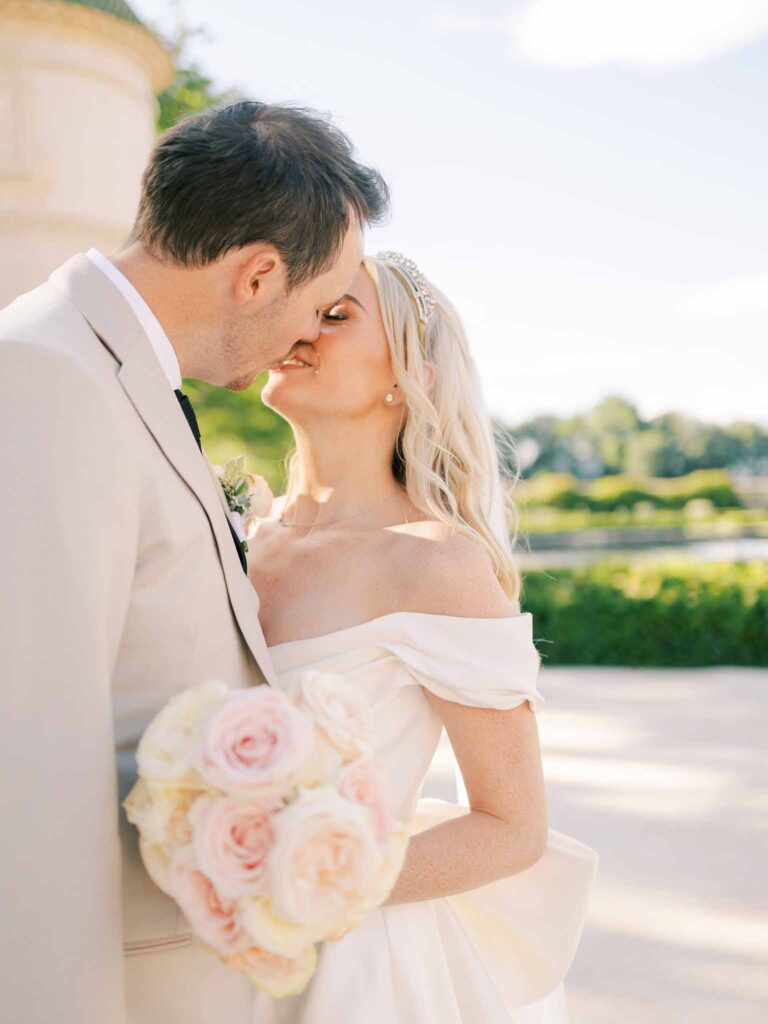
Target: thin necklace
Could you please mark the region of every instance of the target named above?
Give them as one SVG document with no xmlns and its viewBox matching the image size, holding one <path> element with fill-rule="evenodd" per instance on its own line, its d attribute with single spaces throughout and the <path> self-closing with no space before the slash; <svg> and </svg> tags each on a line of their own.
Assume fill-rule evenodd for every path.
<svg viewBox="0 0 768 1024">
<path fill-rule="evenodd" d="M 361 516 L 378 508 L 400 496 L 399 494 L 393 494 L 387 498 L 363 510 L 350 515 L 322 522 L 306 523 L 298 523 L 292 520 L 287 522 L 281 514 L 278 520 L 279 524 L 284 527 L 296 527 L 305 528 L 329 525 Z"/>
</svg>

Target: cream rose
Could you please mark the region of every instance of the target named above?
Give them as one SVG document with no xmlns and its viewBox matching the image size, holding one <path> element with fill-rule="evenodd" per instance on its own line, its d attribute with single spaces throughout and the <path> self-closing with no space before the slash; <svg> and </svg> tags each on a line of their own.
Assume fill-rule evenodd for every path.
<svg viewBox="0 0 768 1024">
<path fill-rule="evenodd" d="M 304 787 L 313 787 L 328 783 L 336 778 L 343 764 L 343 756 L 337 747 L 332 744 L 321 729 L 316 727 L 314 731 L 315 739 L 313 752 L 306 764 L 299 780 L 299 784 Z"/>
<path fill-rule="evenodd" d="M 317 963 L 317 953 L 314 946 L 308 946 L 298 957 L 291 959 L 282 957 L 256 947 L 246 949 L 229 958 L 225 962 L 246 974 L 253 985 L 276 998 L 297 994 L 303 990 L 316 969 Z"/>
<path fill-rule="evenodd" d="M 313 723 L 307 715 L 293 706 L 283 692 L 266 685 L 245 690 L 237 691 L 209 717 L 203 728 L 195 765 L 201 777 L 211 786 L 231 796 L 244 799 L 271 799 L 289 795 L 313 753 L 314 739 Z"/>
<path fill-rule="evenodd" d="M 264 880 L 267 858 L 274 839 L 272 821 L 273 806 L 265 802 L 243 801 L 225 797 L 205 796 L 197 801 L 190 816 L 192 827 L 192 845 L 197 863 L 200 868 L 213 883 L 222 898 L 235 899 L 260 887 Z"/>
<path fill-rule="evenodd" d="M 309 671 L 301 678 L 297 704 L 306 707 L 328 739 L 341 753 L 345 762 L 371 750 L 372 727 L 368 702 L 364 695 L 348 680 L 335 673 Z"/>
<path fill-rule="evenodd" d="M 247 540 L 253 536 L 258 520 L 269 515 L 274 498 L 273 494 L 267 482 L 263 476 L 245 473 L 245 477 L 248 487 L 248 509 L 242 516 L 244 530 Z"/>
<path fill-rule="evenodd" d="M 191 807 L 204 791 L 155 783 L 151 780 L 139 777 L 123 803 L 127 817 L 139 830 L 147 842 L 174 848 L 186 845 L 190 842 L 192 834 L 188 816 Z"/>
<path fill-rule="evenodd" d="M 191 687 L 172 697 L 146 728 L 139 743 L 136 756 L 139 774 L 146 778 L 159 781 L 173 782 L 180 785 L 200 786 L 200 781 L 190 769 L 190 763 L 198 742 L 201 725 L 210 713 L 225 702 L 229 694 L 228 688 L 223 682 L 211 681 Z"/>
<path fill-rule="evenodd" d="M 351 915 L 341 926 L 335 929 L 327 935 L 328 940 L 334 942 L 340 941 L 346 934 L 358 927 L 368 912 L 382 905 L 391 891 L 403 867 L 410 835 L 406 827 L 399 823 L 390 837 L 376 881 L 371 888 L 365 901 L 356 914 Z"/>
<path fill-rule="evenodd" d="M 250 473 L 246 470 L 246 455 L 240 455 L 228 461 L 224 466 L 217 465 L 213 467 L 223 489 L 232 516 L 242 532 L 242 536 L 248 541 L 256 531 L 258 520 L 269 515 L 274 498 L 271 489 L 263 476 Z"/>
<path fill-rule="evenodd" d="M 326 937 L 321 927 L 312 929 L 287 922 L 277 915 L 270 901 L 260 896 L 242 899 L 240 906 L 240 919 L 255 945 L 278 955 L 286 957 L 297 957 L 310 944 Z"/>
<path fill-rule="evenodd" d="M 172 857 L 177 850 L 189 844 L 192 838 L 192 830 L 189 818 L 190 809 L 201 795 L 201 791 L 154 783 L 149 780 L 139 778 L 123 802 L 127 817 L 139 830 L 139 849 L 148 874 L 159 888 L 171 896 L 169 874 Z"/>
<path fill-rule="evenodd" d="M 277 914 L 290 923 L 313 929 L 318 927 L 327 932 L 342 926 L 365 900 L 380 871 L 382 859 L 365 809 L 342 798 L 332 785 L 304 791 L 287 807 L 275 816 L 275 840 L 269 860 L 271 899 Z"/>
<path fill-rule="evenodd" d="M 402 870 L 406 857 L 410 834 L 405 824 L 397 823 L 384 852 L 384 856 L 375 882 L 370 890 L 364 906 L 366 910 L 379 906 L 384 902 L 393 888 Z"/>
</svg>

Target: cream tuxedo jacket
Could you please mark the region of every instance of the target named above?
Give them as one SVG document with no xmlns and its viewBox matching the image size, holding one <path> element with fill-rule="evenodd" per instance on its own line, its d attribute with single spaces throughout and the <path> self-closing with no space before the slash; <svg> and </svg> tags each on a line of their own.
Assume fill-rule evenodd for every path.
<svg viewBox="0 0 768 1024">
<path fill-rule="evenodd" d="M 155 355 L 126 299 L 82 253 L 55 270 L 48 281 L 0 311 L 0 481 L 0 614 L 2 845 L 0 852 L 2 1011 L 11 1024 L 253 1024 L 251 983 L 201 947 L 175 903 L 154 886 L 139 860 L 136 832 L 120 804 L 135 780 L 135 748 L 143 729 L 172 694 L 212 677 L 242 688 L 275 680 L 258 618 L 259 599 L 242 570 L 227 526 L 225 500 L 208 461 L 201 455 Z"/>
</svg>

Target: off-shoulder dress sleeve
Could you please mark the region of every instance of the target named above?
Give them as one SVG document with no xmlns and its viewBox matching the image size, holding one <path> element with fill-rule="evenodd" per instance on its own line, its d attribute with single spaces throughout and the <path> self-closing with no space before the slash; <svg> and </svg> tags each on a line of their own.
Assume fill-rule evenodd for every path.
<svg viewBox="0 0 768 1024">
<path fill-rule="evenodd" d="M 528 700 L 533 711 L 540 711 L 547 701 L 537 688 L 541 658 L 533 642 L 533 617 L 529 611 L 502 618 L 472 618 L 435 615 L 406 614 L 402 616 L 398 643 L 390 645 L 408 668 L 414 681 L 443 699 L 475 707 L 511 709 Z"/>
</svg>

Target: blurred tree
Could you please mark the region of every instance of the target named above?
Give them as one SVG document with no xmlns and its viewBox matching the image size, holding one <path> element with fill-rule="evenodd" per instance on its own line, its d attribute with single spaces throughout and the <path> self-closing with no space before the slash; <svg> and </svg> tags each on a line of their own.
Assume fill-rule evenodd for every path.
<svg viewBox="0 0 768 1024">
<path fill-rule="evenodd" d="M 523 467 L 526 478 L 542 471 L 569 472 L 573 469 L 571 454 L 563 443 L 561 435 L 561 422 L 553 415 L 539 415 L 513 429 L 507 429 L 519 452 L 535 453 L 533 459 L 527 458 Z M 525 441 L 530 442 L 523 447 Z"/>
<path fill-rule="evenodd" d="M 571 473 L 581 479 L 591 479 L 607 474 L 623 473 L 638 477 L 680 477 L 697 470 L 729 468 L 739 475 L 768 475 L 768 430 L 741 420 L 726 426 L 705 423 L 693 417 L 676 412 L 667 412 L 645 422 L 630 402 L 616 395 L 606 397 L 591 410 L 564 418 L 543 415 L 505 428 L 518 449 L 527 453 L 524 469 L 525 480 L 546 472 Z"/>
<path fill-rule="evenodd" d="M 670 439 L 660 430 L 652 427 L 635 433 L 628 439 L 623 466 L 629 475 L 635 477 L 653 477 L 674 475 L 678 460 L 676 450 L 670 450 Z"/>
<path fill-rule="evenodd" d="M 757 425 L 744 421 L 736 421 L 726 428 L 732 447 L 729 463 L 736 471 L 757 475 L 768 475 L 768 431 L 761 430 Z"/>
<path fill-rule="evenodd" d="M 179 3 L 174 3 L 171 8 L 175 23 L 171 35 L 160 32 L 156 26 L 149 25 L 163 39 L 173 56 L 176 68 L 176 72 L 170 86 L 158 96 L 159 111 L 156 127 L 159 134 L 187 115 L 199 113 L 213 106 L 234 102 L 245 97 L 238 89 L 219 90 L 215 87 L 212 80 L 191 56 L 191 51 L 196 41 L 211 42 L 214 37 L 206 26 L 191 26 L 185 21 Z"/>
<path fill-rule="evenodd" d="M 583 417 L 592 439 L 595 449 L 603 464 L 605 473 L 618 473 L 622 470 L 630 437 L 639 429 L 640 422 L 636 408 L 631 402 L 617 395 L 608 395 Z"/>
</svg>

